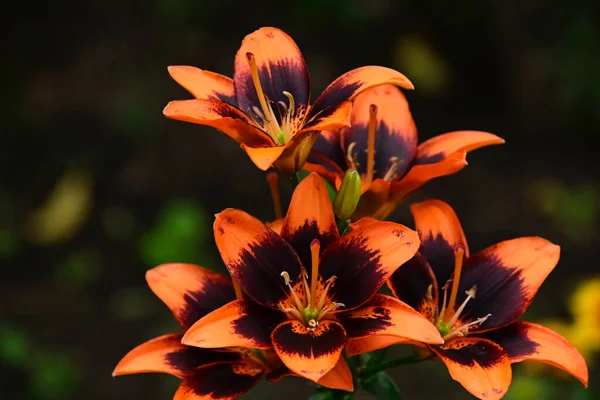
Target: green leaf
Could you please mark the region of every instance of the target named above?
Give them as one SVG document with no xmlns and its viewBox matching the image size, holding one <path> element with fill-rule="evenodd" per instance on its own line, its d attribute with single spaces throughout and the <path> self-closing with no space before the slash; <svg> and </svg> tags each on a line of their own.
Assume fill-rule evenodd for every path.
<svg viewBox="0 0 600 400">
<path fill-rule="evenodd" d="M 397 386 L 391 377 L 383 371 L 369 376 L 364 380 L 362 386 L 368 392 L 376 396 L 376 398 L 384 400 L 399 400 L 402 398 Z"/>
<path fill-rule="evenodd" d="M 362 364 L 364 366 L 368 369 L 378 366 L 385 358 L 388 349 L 386 348 L 380 350 L 368 353 L 365 353 L 359 356 Z"/>
</svg>

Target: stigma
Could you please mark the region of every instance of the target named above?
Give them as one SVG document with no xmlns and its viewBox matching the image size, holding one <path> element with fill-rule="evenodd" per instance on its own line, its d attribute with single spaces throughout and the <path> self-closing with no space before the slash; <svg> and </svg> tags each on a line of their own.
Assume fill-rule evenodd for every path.
<svg viewBox="0 0 600 400">
<path fill-rule="evenodd" d="M 285 271 L 281 273 L 284 283 L 289 290 L 288 298 L 278 304 L 278 308 L 286 314 L 288 318 L 297 320 L 303 323 L 307 330 L 313 331 L 318 327 L 319 321 L 327 318 L 327 316 L 345 304 L 333 302 L 330 297 L 329 292 L 334 286 L 336 280 L 336 276 L 332 276 L 323 283 L 321 278 L 318 272 L 320 244 L 318 240 L 313 240 L 310 246 L 312 267 L 310 278 L 305 268 L 302 268 L 299 276 L 296 282 L 292 282 L 289 273 Z"/>
<path fill-rule="evenodd" d="M 278 101 L 274 110 L 272 106 L 275 103 L 265 95 L 261 84 L 255 54 L 248 52 L 246 56 L 254 86 L 258 97 L 260 107 L 254 105 L 249 109 L 255 117 L 254 118 L 277 144 L 284 144 L 290 141 L 295 132 L 293 124 L 296 111 L 296 106 L 294 98 L 290 92 L 284 91 L 282 92 L 289 102 Z M 279 113 L 279 120 L 275 113 L 276 109 Z"/>
</svg>

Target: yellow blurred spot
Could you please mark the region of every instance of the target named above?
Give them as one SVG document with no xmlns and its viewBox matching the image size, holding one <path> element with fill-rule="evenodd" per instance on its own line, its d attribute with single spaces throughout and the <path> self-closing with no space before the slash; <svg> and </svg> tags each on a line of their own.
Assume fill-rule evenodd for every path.
<svg viewBox="0 0 600 400">
<path fill-rule="evenodd" d="M 574 317 L 573 329 L 578 341 L 584 342 L 586 349 L 596 352 L 600 349 L 600 278 L 595 278 L 580 283 L 569 300 L 569 308 Z"/>
<path fill-rule="evenodd" d="M 420 91 L 432 93 L 443 91 L 446 87 L 449 79 L 449 73 L 446 64 L 439 53 L 423 38 L 418 36 L 407 36 L 399 39 L 395 47 L 394 59 L 396 65 L 399 70 L 403 71 Z"/>
<path fill-rule="evenodd" d="M 25 224 L 25 237 L 34 244 L 47 245 L 68 240 L 79 231 L 87 219 L 91 210 L 92 192 L 92 182 L 89 176 L 81 171 L 73 170 L 67 170 L 54 186 L 43 204 L 28 217 Z"/>
</svg>

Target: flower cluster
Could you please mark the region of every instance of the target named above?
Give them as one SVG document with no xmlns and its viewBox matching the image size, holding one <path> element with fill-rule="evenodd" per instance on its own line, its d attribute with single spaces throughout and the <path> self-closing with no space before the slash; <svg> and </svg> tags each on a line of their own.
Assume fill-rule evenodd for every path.
<svg viewBox="0 0 600 400">
<path fill-rule="evenodd" d="M 431 179 L 455 173 L 466 165 L 466 152 L 485 146 L 504 142 L 500 137 L 481 131 L 454 131 L 418 144 L 416 127 L 401 89 L 413 89 L 411 82 L 396 70 L 376 66 L 360 67 L 339 77 L 311 104 L 309 74 L 300 50 L 289 36 L 276 28 L 262 28 L 245 37 L 235 59 L 234 79 L 188 66 L 169 67 L 170 75 L 193 95 L 194 99 L 173 101 L 163 110 L 166 117 L 214 127 L 239 142 L 252 161 L 263 171 L 275 167 L 296 186 L 284 216 L 277 190 L 273 190 L 278 219 L 268 224 L 239 209 L 226 209 L 215 216 L 214 239 L 230 278 L 191 264 L 164 264 L 146 272 L 149 288 L 169 307 L 183 330 L 158 337 L 133 349 L 116 366 L 113 375 L 161 371 L 183 379 L 174 399 L 232 399 L 246 392 L 263 378 L 274 382 L 287 375 L 301 377 L 326 388 L 351 392 L 385 369 L 385 364 L 355 367 L 362 355 L 397 344 L 413 345 L 413 361 L 441 360 L 451 376 L 476 398 L 501 399 L 511 385 L 511 364 L 531 358 L 560 368 L 587 384 L 587 367 L 579 352 L 561 335 L 543 326 L 519 320 L 559 258 L 560 247 L 536 236 L 507 240 L 471 255 L 458 217 L 449 205 L 437 199 L 411 204 L 416 230 L 385 220 L 408 195 Z M 277 187 L 276 175 L 268 173 L 272 188 Z M 381 293 L 388 287 L 392 295 Z"/>
</svg>

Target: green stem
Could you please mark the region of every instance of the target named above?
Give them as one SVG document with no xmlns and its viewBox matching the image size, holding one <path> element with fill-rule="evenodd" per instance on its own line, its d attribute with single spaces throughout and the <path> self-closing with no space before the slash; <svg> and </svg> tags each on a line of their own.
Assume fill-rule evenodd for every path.
<svg viewBox="0 0 600 400">
<path fill-rule="evenodd" d="M 424 361 L 427 358 L 416 358 L 413 356 L 407 356 L 403 357 L 382 363 L 375 367 L 365 371 L 364 376 L 367 377 L 381 371 L 384 371 L 388 369 L 403 365 L 414 364 Z"/>
<path fill-rule="evenodd" d="M 289 179 L 291 183 L 293 188 L 295 188 L 299 183 L 301 179 L 300 178 L 298 175 L 298 173 L 294 173 L 289 176 Z"/>
</svg>

